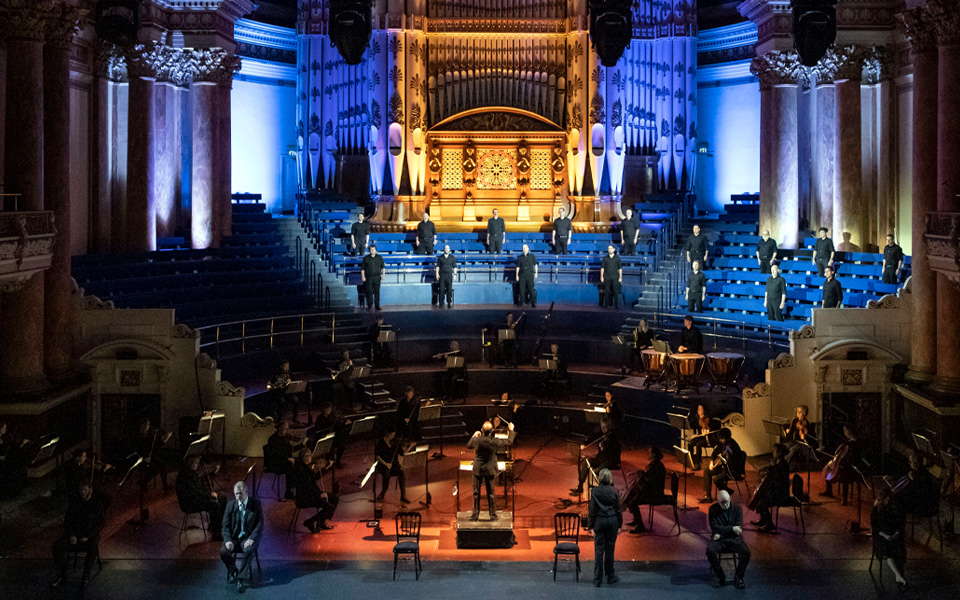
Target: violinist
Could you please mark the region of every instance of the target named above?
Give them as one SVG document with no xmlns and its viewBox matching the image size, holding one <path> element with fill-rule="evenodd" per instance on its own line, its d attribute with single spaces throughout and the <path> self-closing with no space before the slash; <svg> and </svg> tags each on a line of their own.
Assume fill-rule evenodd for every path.
<svg viewBox="0 0 960 600">
<path fill-rule="evenodd" d="M 159 475 L 165 492 L 169 490 L 167 475 L 168 471 L 178 469 L 180 462 L 180 455 L 173 449 L 166 446 L 172 437 L 172 432 L 166 432 L 159 428 L 154 426 L 149 418 L 142 418 L 134 442 L 135 451 L 137 456 L 144 459 L 144 476 L 148 482 L 154 476 Z"/>
<path fill-rule="evenodd" d="M 346 448 L 347 432 L 347 423 L 335 411 L 332 403 L 327 402 L 322 404 L 311 428 L 307 430 L 306 434 L 312 445 L 318 439 L 331 433 L 334 433 L 333 448 L 333 457 L 337 468 L 343 467 L 342 458 Z"/>
<path fill-rule="evenodd" d="M 315 460 L 310 449 L 304 448 L 300 453 L 290 477 L 296 490 L 296 504 L 298 508 L 315 508 L 317 513 L 303 522 L 304 527 L 314 533 L 323 530 L 329 530 L 333 528 L 327 521 L 332 518 L 339 501 L 336 495 L 328 492 L 324 489 L 322 477 L 324 470 L 331 464 L 325 459 L 319 459 Z"/>
<path fill-rule="evenodd" d="M 906 513 L 920 517 L 935 516 L 939 509 L 940 497 L 938 481 L 932 476 L 924 464 L 922 455 L 915 451 L 911 451 L 908 456 L 909 468 L 908 473 L 897 482 L 893 490 L 896 497 L 906 509 Z"/>
<path fill-rule="evenodd" d="M 693 427 L 693 433 L 698 436 L 705 435 L 713 430 L 713 420 L 707 415 L 704 404 L 698 404 L 696 408 L 696 414 L 694 419 L 691 424 Z M 703 445 L 700 443 L 692 444 L 693 455 L 692 453 L 695 464 L 695 470 L 699 470 L 702 461 Z"/>
<path fill-rule="evenodd" d="M 880 561 L 885 562 L 893 573 L 898 587 L 901 592 L 907 588 L 907 582 L 903 574 L 906 558 L 905 530 L 906 526 L 906 515 L 893 493 L 886 485 L 880 485 L 877 493 L 877 497 L 871 512 L 871 529 L 873 533 L 874 549 L 876 555 Z"/>
<path fill-rule="evenodd" d="M 177 498 L 181 510 L 185 513 L 208 512 L 212 537 L 216 541 L 222 540 L 222 519 L 227 501 L 227 497 L 213 489 L 211 477 L 218 469 L 206 473 L 202 470 L 200 457 L 195 456 L 190 458 L 178 473 L 175 486 Z"/>
<path fill-rule="evenodd" d="M 650 460 L 645 470 L 638 470 L 635 474 L 634 481 L 625 498 L 624 505 L 632 513 L 633 521 L 627 525 L 634 527 L 629 533 L 638 534 L 647 532 L 640 513 L 640 506 L 662 501 L 666 474 L 666 470 L 662 461 L 663 455 L 660 449 L 656 447 L 651 447 L 650 454 Z"/>
<path fill-rule="evenodd" d="M 74 454 L 73 459 L 64 466 L 64 476 L 68 498 L 72 501 L 78 495 L 81 485 L 88 484 L 94 487 L 96 473 L 104 473 L 112 469 L 112 465 L 106 464 L 97 460 L 95 456 L 91 457 L 90 451 L 84 448 L 79 450 Z"/>
<path fill-rule="evenodd" d="M 335 369 L 329 369 L 330 375 L 337 395 L 347 401 L 352 402 L 354 397 L 354 383 L 352 377 L 352 373 L 354 364 L 349 351 L 345 349 L 341 355 L 341 359 Z"/>
<path fill-rule="evenodd" d="M 799 436 L 799 428 L 803 426 L 804 430 L 809 430 L 808 412 L 810 411 L 806 405 L 798 405 L 795 409 L 795 416 L 789 425 L 785 428 L 784 441 L 792 442 L 796 441 Z"/>
<path fill-rule="evenodd" d="M 617 429 L 622 425 L 624 414 L 621 404 L 614 396 L 612 390 L 604 390 L 604 402 L 602 406 L 608 416 L 611 428 Z"/>
<path fill-rule="evenodd" d="M 285 421 L 280 421 L 277 425 L 274 433 L 270 437 L 264 447 L 264 471 L 273 473 L 285 475 L 286 487 L 284 499 L 293 499 L 293 488 L 290 474 L 294 463 L 293 453 L 299 444 L 289 435 L 289 424 Z"/>
<path fill-rule="evenodd" d="M 850 426 L 845 424 L 843 428 L 844 441 L 838 447 L 832 459 L 828 462 L 823 471 L 826 484 L 825 489 L 821 496 L 833 498 L 833 483 L 839 483 L 841 490 L 841 505 L 848 506 L 849 494 L 851 484 L 856 482 L 858 476 L 854 466 L 859 464 L 860 450 L 860 445 L 855 432 Z"/>
<path fill-rule="evenodd" d="M 719 430 L 719 442 L 712 452 L 710 464 L 704 468 L 704 497 L 699 500 L 700 504 L 709 504 L 713 502 L 712 495 L 712 485 L 716 484 L 717 489 L 733 493 L 727 486 L 730 479 L 736 479 L 743 476 L 746 456 L 727 427 Z"/>
<path fill-rule="evenodd" d="M 779 443 L 774 445 L 770 464 L 762 470 L 762 476 L 760 482 L 754 491 L 748 507 L 759 514 L 760 519 L 752 522 L 761 532 L 772 533 L 776 531 L 776 527 L 772 519 L 771 508 L 775 506 L 783 506 L 790 498 L 790 469 L 786 457 L 787 451 L 784 445 Z"/>
<path fill-rule="evenodd" d="M 397 478 L 401 503 L 405 504 L 409 503 L 405 493 L 405 474 L 398 458 L 402 450 L 402 446 L 395 430 L 391 429 L 386 431 L 382 437 L 378 439 L 375 448 L 375 456 L 377 463 L 376 470 L 381 480 L 381 488 L 376 500 L 383 501 L 392 476 Z"/>
<path fill-rule="evenodd" d="M 601 418 L 601 435 L 591 443 L 581 447 L 581 451 L 594 444 L 598 447 L 596 454 L 589 461 L 589 466 L 586 460 L 581 460 L 579 467 L 579 473 L 578 486 L 570 490 L 570 496 L 580 496 L 583 491 L 583 485 L 587 478 L 591 469 L 597 473 L 601 468 L 614 469 L 619 469 L 621 465 L 621 446 L 617 432 L 609 415 Z"/>
<path fill-rule="evenodd" d="M 88 484 L 84 484 L 79 487 L 77 501 L 69 504 L 64 519 L 63 535 L 53 544 L 53 554 L 58 573 L 51 586 L 58 587 L 64 582 L 69 563 L 68 556 L 70 552 L 82 552 L 86 553 L 80 587 L 82 591 L 88 580 L 92 566 L 99 557 L 99 540 L 104 521 L 104 508 L 102 502 L 93 492 L 93 488 Z"/>
</svg>

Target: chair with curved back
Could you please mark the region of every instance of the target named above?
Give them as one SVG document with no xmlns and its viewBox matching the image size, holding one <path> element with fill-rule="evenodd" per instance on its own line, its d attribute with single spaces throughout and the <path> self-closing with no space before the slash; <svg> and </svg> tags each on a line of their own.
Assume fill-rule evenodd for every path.
<svg viewBox="0 0 960 600">
<path fill-rule="evenodd" d="M 573 556 L 575 560 L 576 571 L 575 578 L 578 583 L 581 569 L 579 558 L 579 537 L 581 522 L 581 515 L 574 513 L 567 513 L 561 512 L 554 515 L 555 542 L 554 550 L 553 578 L 556 582 L 558 562 L 560 556 Z"/>
<path fill-rule="evenodd" d="M 418 581 L 422 570 L 422 565 L 420 557 L 420 539 L 422 516 L 419 512 L 399 512 L 395 515 L 396 541 L 393 551 L 394 555 L 393 570 L 393 579 L 396 580 L 398 563 L 400 555 L 413 555 L 415 570 L 415 577 Z"/>
<path fill-rule="evenodd" d="M 283 501 L 283 496 L 280 477 L 285 477 L 288 469 L 285 457 L 276 456 L 268 444 L 263 446 L 263 455 L 264 459 L 262 473 L 263 475 L 272 474 L 273 478 L 271 486 L 278 501 Z"/>
<path fill-rule="evenodd" d="M 673 510 L 674 520 L 674 526 L 677 531 L 676 535 L 679 536 L 681 532 L 681 526 L 679 518 L 678 505 L 679 477 L 676 472 L 671 471 L 669 475 L 670 479 L 670 486 L 671 490 L 670 494 L 663 494 L 660 500 L 649 503 L 649 524 L 648 529 L 652 534 L 653 530 L 653 519 L 654 507 L 659 506 L 671 506 Z"/>
</svg>

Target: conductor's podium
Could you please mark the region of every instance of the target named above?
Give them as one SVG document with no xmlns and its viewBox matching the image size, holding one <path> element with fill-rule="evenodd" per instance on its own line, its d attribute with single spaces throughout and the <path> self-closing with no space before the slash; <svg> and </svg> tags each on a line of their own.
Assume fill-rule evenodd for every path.
<svg viewBox="0 0 960 600">
<path fill-rule="evenodd" d="M 513 520 L 515 504 L 515 491 L 512 482 L 513 461 L 498 461 L 499 477 L 503 483 L 503 506 L 497 508 L 497 520 L 491 520 L 488 511 L 482 510 L 478 521 L 471 520 L 472 510 L 460 511 L 460 500 L 463 495 L 473 501 L 473 461 L 460 459 L 457 475 L 457 512 L 456 535 L 457 547 L 474 549 L 487 548 L 510 548 L 516 543 L 513 531 Z M 461 474 L 468 478 L 466 487 L 461 482 Z M 487 499 L 482 497 L 480 506 L 486 506 Z"/>
</svg>

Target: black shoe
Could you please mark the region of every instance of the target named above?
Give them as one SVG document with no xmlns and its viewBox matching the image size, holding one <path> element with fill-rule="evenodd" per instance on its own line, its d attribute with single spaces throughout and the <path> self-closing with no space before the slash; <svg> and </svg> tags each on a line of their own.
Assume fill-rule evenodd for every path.
<svg viewBox="0 0 960 600">
<path fill-rule="evenodd" d="M 614 577 L 610 577 L 607 579 L 607 583 L 611 585 L 615 584 L 619 582 L 619 577 L 617 576 L 612 576 Z"/>
<path fill-rule="evenodd" d="M 491 512 L 490 515 L 490 519 L 491 521 L 495 521 L 499 518 L 498 517 L 497 513 L 493 512 Z"/>
<path fill-rule="evenodd" d="M 713 588 L 720 588 L 726 585 L 725 577 L 721 576 L 714 576 L 712 583 Z"/>
<path fill-rule="evenodd" d="M 593 584 L 596 587 L 600 587 L 602 583 L 602 581 L 600 580 L 595 580 L 594 579 Z"/>
<path fill-rule="evenodd" d="M 582 495 L 582 488 L 572 488 L 570 491 L 570 495 L 573 496 L 578 496 Z"/>
<path fill-rule="evenodd" d="M 410 502 L 411 501 L 402 496 L 400 500 L 402 504 L 409 504 Z"/>
<path fill-rule="evenodd" d="M 709 497 L 703 497 L 698 500 L 699 504 L 711 504 L 713 501 L 713 499 Z"/>
<path fill-rule="evenodd" d="M 237 582 L 237 572 L 234 568 L 233 570 L 228 571 L 228 583 L 232 584 Z"/>
<path fill-rule="evenodd" d="M 743 578 L 738 576 L 735 580 L 734 585 L 737 589 L 745 589 L 745 583 Z"/>
<path fill-rule="evenodd" d="M 479 512 L 473 512 L 470 518 L 471 521 L 478 521 L 479 519 Z"/>
<path fill-rule="evenodd" d="M 452 302 L 451 304 L 447 304 L 447 308 L 450 309 L 452 309 Z"/>
<path fill-rule="evenodd" d="M 244 593 L 245 589 L 246 589 L 244 583 L 240 581 L 237 581 L 237 592 L 241 594 Z"/>
</svg>

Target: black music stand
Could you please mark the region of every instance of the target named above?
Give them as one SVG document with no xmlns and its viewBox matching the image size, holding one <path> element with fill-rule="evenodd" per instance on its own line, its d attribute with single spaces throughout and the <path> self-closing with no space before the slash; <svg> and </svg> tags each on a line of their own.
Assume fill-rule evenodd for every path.
<svg viewBox="0 0 960 600">
<path fill-rule="evenodd" d="M 201 435 L 205 435 L 212 438 L 213 427 L 215 423 L 219 422 L 220 426 L 221 444 L 221 466 L 225 461 L 225 440 L 226 436 L 225 421 L 226 412 L 219 410 L 212 410 L 208 411 L 204 411 L 201 416 L 198 425 L 196 434 Z M 206 430 L 205 434 L 202 432 L 204 425 L 206 425 Z"/>
<path fill-rule="evenodd" d="M 464 373 L 464 383 L 466 380 L 466 375 L 465 358 L 462 356 L 445 356 L 445 368 L 446 386 L 448 386 L 444 391 L 444 395 L 448 401 L 453 401 L 457 389 L 456 386 L 458 372 Z M 464 389 L 462 398 L 465 402 L 467 391 L 468 390 Z"/>
<path fill-rule="evenodd" d="M 205 453 L 208 447 L 210 439 L 210 435 L 204 435 L 196 439 L 189 444 L 184 454 L 183 461 L 185 462 L 195 457 L 202 457 Z"/>
<path fill-rule="evenodd" d="M 372 501 L 373 507 L 373 519 L 368 522 L 368 526 L 371 526 L 379 530 L 379 521 L 382 517 L 382 509 L 378 507 L 377 492 L 377 477 L 375 476 L 376 468 L 378 464 L 378 460 L 375 458 L 362 480 L 359 487 L 362 489 L 373 478 L 372 492 L 373 491 Z"/>
<path fill-rule="evenodd" d="M 420 503 L 425 507 L 429 507 L 433 501 L 429 489 L 429 462 L 428 458 L 429 450 L 429 445 L 418 445 L 413 451 L 397 456 L 401 466 L 405 471 L 408 467 L 411 469 L 422 466 L 424 470 L 425 486 L 425 500 Z"/>
<path fill-rule="evenodd" d="M 143 457 L 138 457 L 134 463 L 130 466 L 119 484 L 117 489 L 122 489 L 131 476 L 136 473 L 141 476 L 141 481 L 138 487 L 139 518 L 135 518 L 128 521 L 129 525 L 140 526 L 145 525 L 149 519 L 149 510 L 145 503 L 145 490 L 146 486 L 145 475 L 140 475 L 140 472 L 146 469 L 145 465 L 146 463 Z"/>
<path fill-rule="evenodd" d="M 392 365 L 395 371 L 399 371 L 398 340 L 397 331 L 393 329 L 380 329 L 377 338 L 377 344 L 384 346 L 392 343 L 394 347 L 393 355 L 391 358 Z"/>
<path fill-rule="evenodd" d="M 801 463 L 806 472 L 808 502 L 805 504 L 814 505 L 818 505 L 813 500 L 811 481 L 811 465 L 818 465 L 819 461 L 816 450 L 809 444 L 805 442 L 796 442 L 794 447 L 798 449 L 789 466 L 791 472 L 796 471 L 795 467 L 795 463 Z"/>
<path fill-rule="evenodd" d="M 688 474 L 688 465 L 692 468 L 692 456 L 689 449 L 674 445 L 673 449 L 678 453 L 683 466 L 682 479 L 683 477 L 683 490 L 682 495 L 683 497 L 681 505 L 678 509 L 679 511 L 684 512 L 691 510 L 697 510 L 697 508 L 692 506 L 688 507 L 686 504 Z"/>
<path fill-rule="evenodd" d="M 933 442 L 926 436 L 921 433 L 913 432 L 912 435 L 913 440 L 916 447 L 919 451 L 929 457 L 934 458 L 938 455 L 938 453 L 934 446 Z"/>
<path fill-rule="evenodd" d="M 443 422 L 442 415 L 443 401 L 437 401 L 431 398 L 422 401 L 419 409 L 418 418 L 420 423 L 432 421 L 439 421 L 439 432 L 440 446 L 437 452 L 432 457 L 436 459 L 444 458 L 443 447 Z"/>
<path fill-rule="evenodd" d="M 849 527 L 849 532 L 855 535 L 859 534 L 870 535 L 870 529 L 862 527 L 862 488 L 865 486 L 875 494 L 875 489 L 868 477 L 859 467 L 855 465 L 850 466 L 857 475 L 856 487 L 857 505 L 857 514 L 856 519 L 850 522 Z"/>
<path fill-rule="evenodd" d="M 785 418 L 772 416 L 761 419 L 765 433 L 772 438 L 778 440 L 782 438 L 784 434 L 784 427 L 789 424 Z"/>
<path fill-rule="evenodd" d="M 305 395 L 307 391 L 307 380 L 296 380 L 290 382 L 285 389 L 283 394 L 285 398 L 291 397 L 295 398 L 293 405 L 292 415 L 294 424 L 300 424 L 298 417 L 298 411 L 300 403 L 299 399 Z M 312 416 L 309 402 L 307 402 L 308 416 L 308 421 L 312 420 Z"/>
<path fill-rule="evenodd" d="M 683 467 L 682 476 L 684 484 L 682 505 L 677 509 L 683 512 L 690 510 L 694 510 L 694 507 L 688 507 L 686 503 L 688 472 L 694 470 L 693 459 L 689 449 L 689 441 L 686 436 L 686 431 L 691 429 L 689 421 L 689 412 L 675 412 L 671 413 L 667 413 L 668 421 L 673 428 L 677 429 L 680 435 L 681 443 L 679 446 L 675 445 L 673 447 L 682 463 Z M 681 409 L 684 407 L 673 407 Z"/>
<path fill-rule="evenodd" d="M 327 456 L 331 455 L 335 438 L 335 433 L 331 432 L 317 440 L 311 455 L 314 457 L 319 456 Z M 336 460 L 330 460 L 331 481 L 331 485 L 330 489 L 335 492 L 336 484 Z"/>
<path fill-rule="evenodd" d="M 505 351 L 503 359 L 505 367 L 510 366 L 515 368 L 518 362 L 518 350 L 516 346 L 516 330 L 509 328 L 505 329 L 498 329 L 498 342 L 501 352 L 509 342 L 509 357 Z"/>
</svg>

